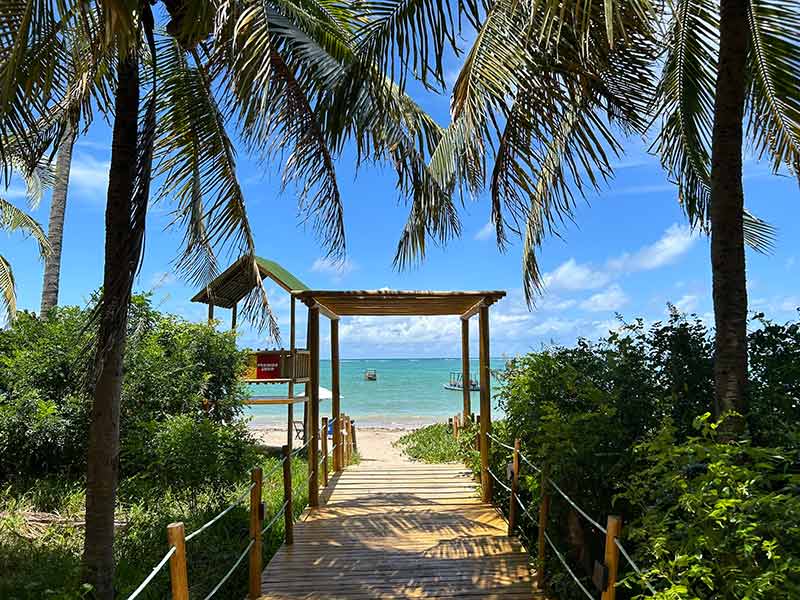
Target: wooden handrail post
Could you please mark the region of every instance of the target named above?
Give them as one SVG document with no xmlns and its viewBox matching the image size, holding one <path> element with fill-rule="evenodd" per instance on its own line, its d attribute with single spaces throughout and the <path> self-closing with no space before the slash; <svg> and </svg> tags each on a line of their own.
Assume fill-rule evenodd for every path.
<svg viewBox="0 0 800 600">
<path fill-rule="evenodd" d="M 169 563 L 172 600 L 189 600 L 188 579 L 186 560 L 185 539 L 185 531 L 183 522 L 170 523 L 167 528 L 167 537 L 169 545 L 175 547 L 175 552 L 170 558 Z"/>
<path fill-rule="evenodd" d="M 606 587 L 602 593 L 601 600 L 615 600 L 616 594 L 616 585 L 618 576 L 619 558 L 619 550 L 614 540 L 619 537 L 622 527 L 622 519 L 618 516 L 609 515 L 607 519 L 607 531 L 605 544 L 604 561 L 606 567 L 608 571 L 608 575 Z"/>
<path fill-rule="evenodd" d="M 261 596 L 262 538 L 261 532 L 262 514 L 262 483 L 263 473 L 261 467 L 256 467 L 251 472 L 251 483 L 254 484 L 250 492 L 250 537 L 253 542 L 249 554 L 249 600 L 255 600 Z"/>
<path fill-rule="evenodd" d="M 350 423 L 351 427 L 352 445 L 352 449 L 353 453 L 357 453 L 358 451 L 357 439 L 355 422 L 351 418 Z"/>
<path fill-rule="evenodd" d="M 352 456 L 353 443 L 352 442 L 352 423 L 348 414 L 345 418 L 346 439 L 346 443 L 345 447 L 346 449 L 345 462 L 349 466 Z"/>
<path fill-rule="evenodd" d="M 542 470 L 541 485 L 541 499 L 539 509 L 538 544 L 537 582 L 540 590 L 545 590 L 545 579 L 544 566 L 546 545 L 545 532 L 548 520 L 550 501 L 550 497 L 547 491 L 547 469 Z"/>
<path fill-rule="evenodd" d="M 508 534 L 512 535 L 516 525 L 517 505 L 517 499 L 519 475 L 519 461 L 520 441 L 518 437 L 514 443 L 514 448 L 512 456 L 512 476 L 510 500 L 509 511 Z"/>
<path fill-rule="evenodd" d="M 328 431 L 328 423 L 329 421 L 327 417 L 322 417 L 322 435 L 321 439 L 323 459 L 323 485 L 328 486 L 328 445 L 327 441 Z"/>
<path fill-rule="evenodd" d="M 457 440 L 459 437 L 459 416 L 460 415 L 456 414 L 453 419 L 453 428 L 454 438 Z"/>
<path fill-rule="evenodd" d="M 289 545 L 293 544 L 293 518 L 292 495 L 291 455 L 291 451 L 288 445 L 282 446 L 283 466 L 284 501 L 285 505 L 284 510 L 285 538 L 285 543 Z"/>
</svg>

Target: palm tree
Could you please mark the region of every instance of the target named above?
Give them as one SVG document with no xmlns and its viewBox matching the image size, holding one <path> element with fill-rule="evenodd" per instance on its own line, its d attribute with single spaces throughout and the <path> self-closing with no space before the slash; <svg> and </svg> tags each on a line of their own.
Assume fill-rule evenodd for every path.
<svg viewBox="0 0 800 600">
<path fill-rule="evenodd" d="M 62 247 L 67 196 L 73 148 L 77 133 L 74 125 L 69 125 L 59 148 L 55 166 L 54 181 L 51 198 L 47 236 L 51 246 L 51 251 L 45 259 L 40 314 L 44 316 L 52 308 L 58 304 Z"/>
<path fill-rule="evenodd" d="M 51 250 L 47 237 L 38 222 L 25 212 L 14 205 L 0 195 L 0 229 L 10 232 L 18 231 L 27 236 L 33 237 L 38 245 L 41 258 L 46 260 Z M 4 256 L 0 255 L 0 298 L 8 321 L 13 320 L 16 314 L 16 289 L 15 280 L 11 264 Z M 34 208 L 40 202 L 42 191 L 42 186 L 48 183 L 49 177 L 49 171 L 45 168 L 40 168 L 28 173 L 25 179 L 28 203 Z"/>
<path fill-rule="evenodd" d="M 745 243 L 762 250 L 770 244 L 769 230 L 744 210 L 743 171 L 743 146 L 746 134 L 758 158 L 768 157 L 776 174 L 783 167 L 800 174 L 800 7 L 791 0 L 722 0 L 718 4 L 709 0 L 675 0 L 666 38 L 667 55 L 657 92 L 657 112 L 663 115 L 656 144 L 664 166 L 678 184 L 682 205 L 692 222 L 710 231 L 715 325 L 714 407 L 718 415 L 732 410 L 746 416 L 747 360 L 746 330 L 747 306 Z M 741 433 L 746 423 L 740 419 L 727 420 L 732 434 Z"/>
<path fill-rule="evenodd" d="M 84 114 L 92 105 L 113 117 L 114 123 L 106 212 L 106 238 L 103 295 L 95 314 L 97 327 L 88 464 L 84 571 L 98 598 L 113 597 L 113 523 L 118 469 L 119 405 L 127 312 L 133 281 L 140 262 L 154 155 L 160 189 L 156 200 L 175 202 L 176 220 L 185 226 L 185 247 L 179 262 L 190 281 L 206 283 L 217 274 L 216 252 L 222 248 L 251 258 L 255 291 L 245 304 L 245 313 L 277 334 L 255 261 L 255 246 L 235 168 L 235 151 L 226 128 L 235 125 L 250 150 L 266 159 L 287 152 L 284 182 L 299 184 L 300 207 L 313 223 L 330 255 L 341 256 L 345 248 L 342 204 L 335 176 L 334 159 L 350 141 L 355 143 L 361 161 L 391 160 L 398 177 L 398 188 L 410 203 L 410 241 L 421 231 L 441 241 L 458 232 L 455 210 L 447 192 L 428 171 L 425 157 L 442 132 L 386 75 L 386 66 L 371 55 L 392 33 L 387 27 L 365 31 L 361 15 L 346 7 L 312 0 L 258 2 L 231 0 L 215 3 L 164 2 L 172 19 L 167 25 L 168 37 L 155 36 L 149 3 L 82 2 L 51 4 L 28 0 L 3 13 L 0 28 L 1 47 L 11 49 L 0 56 L 0 142 L 19 135 L 30 161 L 64 141 L 63 111 L 79 96 Z M 63 32 L 78 29 L 87 49 L 78 62 L 63 42 Z M 71 81 L 80 81 L 87 93 L 77 92 Z M 110 86 L 103 69 L 117 77 Z"/>
<path fill-rule="evenodd" d="M 800 10 L 792 0 L 670 0 L 665 9 L 650 0 L 591 0 L 579 3 L 544 0 L 528 3 L 500 0 L 478 6 L 462 5 L 478 31 L 452 92 L 452 122 L 433 155 L 430 167 L 442 186 L 455 185 L 473 194 L 488 186 L 498 246 L 505 250 L 509 231 L 523 238 L 523 279 L 526 298 L 531 305 L 542 284 L 535 252 L 547 234 L 558 234 L 558 225 L 572 218 L 576 198 L 613 176 L 609 157 L 622 150 L 614 134 L 645 134 L 652 118 L 659 128 L 654 146 L 671 178 L 678 183 L 680 201 L 693 225 L 711 233 L 715 320 L 715 409 L 718 415 L 734 409 L 744 415 L 747 372 L 745 244 L 764 252 L 772 243 L 773 229 L 744 209 L 742 180 L 743 119 L 748 118 L 747 133 L 758 157 L 769 156 L 776 172 L 783 166 L 798 175 L 800 167 Z M 430 2 L 361 2 L 385 11 L 404 5 L 418 10 L 394 11 L 405 37 L 394 53 L 413 63 L 425 49 L 425 40 L 449 35 L 448 22 L 425 19 Z M 402 241 L 395 260 L 400 267 L 424 256 L 424 246 Z M 744 423 L 731 421 L 737 429 Z"/>
</svg>

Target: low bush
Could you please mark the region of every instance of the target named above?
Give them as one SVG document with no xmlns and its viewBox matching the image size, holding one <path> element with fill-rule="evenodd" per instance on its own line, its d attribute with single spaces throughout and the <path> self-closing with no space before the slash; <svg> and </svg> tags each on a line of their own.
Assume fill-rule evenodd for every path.
<svg viewBox="0 0 800 600">
<path fill-rule="evenodd" d="M 162 438 L 162 456 L 156 455 L 151 443 L 156 431 L 172 437 L 172 444 L 178 444 L 181 427 L 186 450 L 191 448 L 190 435 L 209 441 L 205 453 L 187 452 L 220 474 L 219 464 L 227 463 L 242 449 L 232 440 L 246 441 L 245 428 L 239 421 L 246 390 L 239 379 L 245 367 L 245 353 L 237 349 L 234 334 L 219 332 L 206 325 L 189 323 L 175 316 L 162 314 L 153 309 L 148 296 L 133 297 L 127 336 L 121 409 L 121 473 L 125 476 L 140 474 L 150 477 L 173 478 L 179 454 L 166 451 L 167 438 Z M 91 306 L 85 309 L 70 307 L 52 309 L 44 319 L 22 312 L 8 330 L 0 331 L 0 477 L 38 477 L 56 472 L 75 477 L 84 473 L 90 400 L 86 391 L 91 355 Z M 209 451 L 218 442 L 229 457 L 223 459 Z M 179 415 L 186 418 L 178 422 L 168 422 Z M 166 470 L 160 475 L 154 472 L 160 466 Z"/>
<path fill-rule="evenodd" d="M 636 447 L 636 454 L 643 467 L 634 471 L 622 496 L 632 506 L 635 519 L 627 528 L 626 537 L 636 544 L 638 564 L 645 570 L 647 580 L 662 599 L 693 598 L 702 599 L 737 598 L 780 600 L 800 597 L 800 453 L 779 448 L 755 447 L 749 441 L 720 443 L 717 438 L 716 425 L 708 422 L 708 413 L 697 420 L 701 435 L 678 444 L 673 426 L 669 423 L 651 440 Z M 631 575 L 626 583 L 639 588 L 638 578 Z"/>
</svg>

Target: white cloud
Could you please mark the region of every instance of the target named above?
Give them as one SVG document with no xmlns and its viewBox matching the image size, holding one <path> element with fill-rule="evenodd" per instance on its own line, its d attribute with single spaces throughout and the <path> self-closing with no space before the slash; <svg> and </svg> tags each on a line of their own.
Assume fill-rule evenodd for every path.
<svg viewBox="0 0 800 600">
<path fill-rule="evenodd" d="M 606 289 L 593 295 L 587 299 L 580 303 L 580 307 L 584 310 L 595 312 L 602 311 L 617 311 L 629 301 L 627 296 L 619 285 L 615 284 Z"/>
<path fill-rule="evenodd" d="M 495 234 L 495 227 L 493 223 L 489 221 L 479 230 L 475 233 L 474 238 L 476 240 L 483 241 L 491 239 Z"/>
<path fill-rule="evenodd" d="M 690 294 L 686 294 L 674 303 L 674 305 L 680 312 L 691 313 L 696 311 L 698 304 L 698 296 Z"/>
<path fill-rule="evenodd" d="M 575 291 L 599 288 L 607 283 L 609 279 L 609 275 L 601 270 L 597 270 L 588 265 L 578 263 L 572 258 L 558 266 L 555 270 L 544 275 L 544 283 L 547 288 L 555 290 L 558 289 Z"/>
<path fill-rule="evenodd" d="M 686 225 L 672 224 L 664 233 L 661 238 L 652 244 L 643 247 L 631 255 L 627 253 L 609 261 L 609 269 L 631 272 L 651 270 L 671 263 L 688 251 L 697 239 L 697 235 Z"/>
<path fill-rule="evenodd" d="M 339 281 L 346 275 L 354 271 L 357 267 L 355 263 L 349 259 L 335 259 L 326 257 L 316 259 L 311 267 L 311 271 L 324 274 L 329 276 L 335 281 Z"/>
<path fill-rule="evenodd" d="M 574 299 L 562 299 L 555 296 L 545 296 L 542 300 L 536 303 L 536 308 L 540 310 L 558 312 L 566 310 L 576 305 L 578 302 Z"/>
<path fill-rule="evenodd" d="M 70 188 L 76 188 L 82 192 L 94 195 L 103 195 L 107 192 L 108 182 L 108 173 L 110 165 L 109 161 L 99 160 L 90 155 L 84 154 L 76 154 L 72 162 L 70 170 Z"/>
<path fill-rule="evenodd" d="M 580 321 L 554 318 L 549 318 L 533 326 L 528 332 L 535 335 L 541 335 L 557 333 L 563 333 L 574 330 L 580 325 Z"/>
</svg>

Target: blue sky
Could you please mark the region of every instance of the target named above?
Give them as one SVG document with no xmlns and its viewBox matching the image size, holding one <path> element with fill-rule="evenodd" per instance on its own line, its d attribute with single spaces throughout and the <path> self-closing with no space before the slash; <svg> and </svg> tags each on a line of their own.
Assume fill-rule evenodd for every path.
<svg viewBox="0 0 800 600">
<path fill-rule="evenodd" d="M 615 180 L 578 207 L 575 223 L 562 228 L 562 239 L 550 238 L 539 253 L 548 288 L 533 311 L 527 310 L 521 292 L 519 243 L 501 255 L 486 225 L 491 211 L 485 195 L 467 203 L 462 212 L 463 235 L 443 249 L 433 247 L 421 267 L 399 273 L 392 268 L 392 258 L 407 212 L 394 188 L 394 174 L 389 165 L 362 166 L 356 177 L 351 156 L 340 159 L 336 166 L 345 208 L 348 253 L 346 263 L 337 266 L 321 258 L 323 253 L 311 229 L 299 221 L 294 190 L 280 191 L 280 163 L 262 165 L 239 153 L 239 171 L 259 254 L 278 261 L 312 287 L 352 289 L 504 289 L 509 295 L 492 309 L 492 355 L 515 354 L 552 342 L 571 344 L 579 336 L 594 338 L 615 326 L 615 312 L 652 321 L 665 317 L 667 301 L 712 321 L 708 239 L 689 233 L 677 202 L 675 188 L 667 182 L 657 160 L 646 152 L 647 142 L 630 138 L 617 164 Z M 748 159 L 745 170 L 747 206 L 779 229 L 775 251 L 770 257 L 747 252 L 751 310 L 762 310 L 777 320 L 791 319 L 800 303 L 800 200 L 796 179 L 771 175 L 768 164 Z M 82 305 L 102 281 L 104 207 L 111 131 L 99 120 L 76 145 L 71 177 L 65 229 L 60 303 Z M 460 343 L 458 318 L 346 318 L 340 327 L 343 357 L 458 356 Z M 197 322 L 205 318 L 206 307 L 189 301 L 194 291 L 175 275 L 173 261 L 181 245 L 182 231 L 170 227 L 172 206 L 167 202 L 150 207 L 144 264 L 136 285 L 137 290 L 152 290 L 159 308 Z M 15 268 L 19 308 L 39 311 L 42 271 L 33 241 L 17 235 L 5 236 L 0 250 Z M 448 98 L 428 95 L 417 99 L 442 125 L 447 123 Z M 288 295 L 270 286 L 270 296 L 282 326 L 288 335 Z M 244 327 L 239 340 L 243 345 L 264 346 L 266 341 Z M 4 195 L 21 206 L 25 203 L 20 184 L 16 179 Z M 34 215 L 46 227 L 50 197 L 46 197 Z M 218 317 L 227 323 L 228 312 L 218 309 Z M 301 316 L 299 331 L 305 330 Z"/>
</svg>

